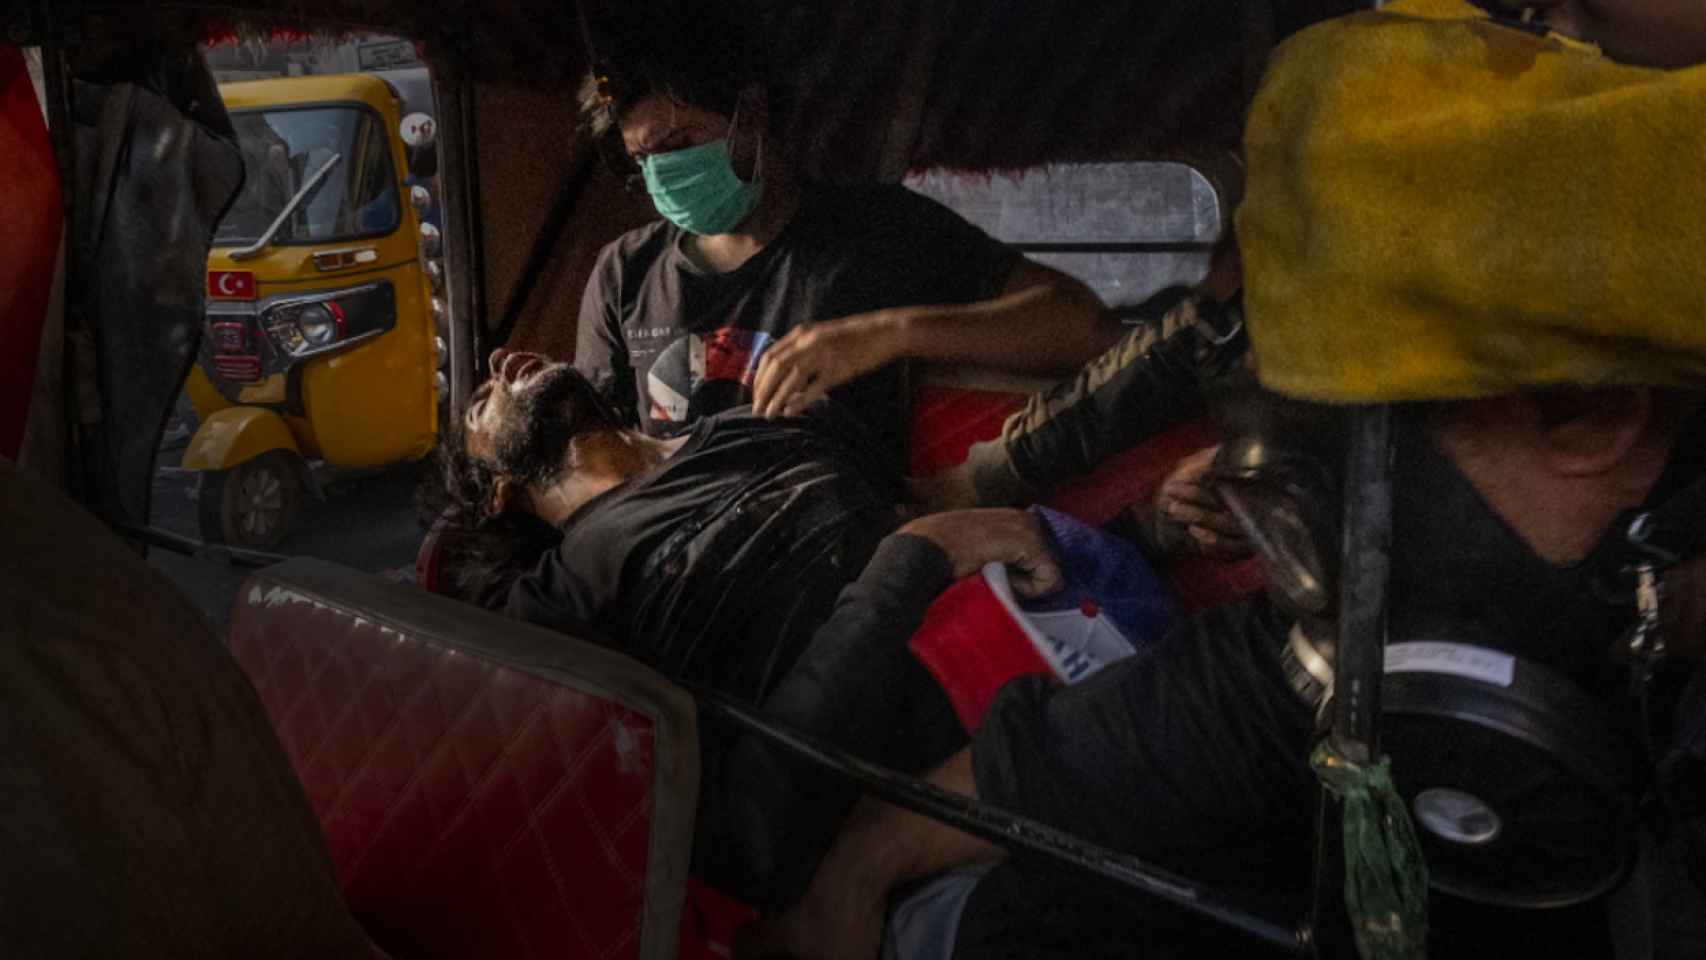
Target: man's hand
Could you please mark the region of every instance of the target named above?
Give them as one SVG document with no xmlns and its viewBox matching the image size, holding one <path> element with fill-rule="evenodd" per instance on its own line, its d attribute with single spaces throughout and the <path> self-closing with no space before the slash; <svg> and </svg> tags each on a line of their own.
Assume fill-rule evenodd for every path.
<svg viewBox="0 0 1706 960">
<path fill-rule="evenodd" d="M 1184 458 L 1158 489 L 1151 512 L 1150 527 L 1156 544 L 1166 552 L 1191 552 L 1222 559 L 1233 559 L 1249 554 L 1251 547 L 1239 524 L 1202 480 L 1219 449 L 1217 445 Z"/>
<path fill-rule="evenodd" d="M 949 559 L 956 579 L 975 573 L 990 561 L 1007 565 L 1014 591 L 1024 597 L 1041 596 L 1061 587 L 1062 575 L 1038 519 L 1029 512 L 1011 509 L 982 509 L 933 514 L 908 522 L 897 531 L 929 539 L 944 551 Z"/>
<path fill-rule="evenodd" d="M 754 384 L 752 402 L 754 413 L 767 417 L 798 415 L 826 396 L 828 391 L 901 357 L 903 350 L 901 342 L 903 319 L 899 311 L 880 310 L 795 327 L 762 354 Z"/>
</svg>

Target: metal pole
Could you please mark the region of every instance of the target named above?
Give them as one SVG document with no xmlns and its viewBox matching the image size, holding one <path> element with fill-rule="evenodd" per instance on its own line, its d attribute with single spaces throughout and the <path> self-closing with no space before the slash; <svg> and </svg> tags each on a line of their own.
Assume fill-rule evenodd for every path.
<svg viewBox="0 0 1706 960">
<path fill-rule="evenodd" d="M 1378 759 L 1380 695 L 1383 682 L 1392 519 L 1391 456 L 1391 407 L 1380 405 L 1357 410 L 1351 417 L 1351 435 L 1345 471 L 1338 630 L 1331 744 L 1340 755 L 1359 764 Z M 1331 956 L 1354 956 L 1356 949 L 1344 900 L 1343 805 L 1323 787 L 1319 792 L 1311 932 L 1317 952 Z"/>
<path fill-rule="evenodd" d="M 786 728 L 717 692 L 701 689 L 692 690 L 703 711 L 784 747 L 790 754 L 851 779 L 881 799 L 932 818 L 1011 850 L 1023 851 L 1151 895 L 1193 913 L 1241 931 L 1294 954 L 1305 955 L 1310 948 L 1308 931 L 1280 924 L 1230 902 L 1208 888 L 1126 854 L 1111 851 L 1044 824 L 982 805 L 974 799 L 876 765 L 817 739 Z"/>
<path fill-rule="evenodd" d="M 79 387 L 82 381 L 78 343 L 71 334 L 84 332 L 77 281 L 80 245 L 78 226 L 81 214 L 76 203 L 75 137 L 70 118 L 70 85 L 65 54 L 65 31 L 56 13 L 75 18 L 75 10 L 57 9 L 51 0 L 39 0 L 34 6 L 33 24 L 40 30 L 45 102 L 49 131 L 58 169 L 63 214 L 62 257 L 63 290 L 61 336 L 64 341 L 60 362 L 62 422 L 64 428 L 66 461 L 63 465 L 67 491 L 82 504 L 94 508 L 96 495 L 86 455 L 87 439 Z"/>
<path fill-rule="evenodd" d="M 449 310 L 446 335 L 450 349 L 450 415 L 459 416 L 477 382 L 479 366 L 477 332 L 480 323 L 478 289 L 481 283 L 481 259 L 474 240 L 480 231 L 477 186 L 466 168 L 468 153 L 465 142 L 474 135 L 466 125 L 470 114 L 462 101 L 472 95 L 472 84 L 466 79 L 470 69 L 468 47 L 454 36 L 446 33 L 438 41 L 446 53 L 433 77 L 435 108 L 438 112 L 440 135 L 438 146 L 445 208 L 443 231 L 445 279 L 444 297 Z"/>
<path fill-rule="evenodd" d="M 1358 410 L 1353 416 L 1346 473 L 1334 717 L 1331 736 L 1333 745 L 1343 757 L 1361 765 L 1373 762 L 1379 755 L 1378 727 L 1386 641 L 1392 521 L 1391 439 L 1391 409 L 1384 404 Z"/>
<path fill-rule="evenodd" d="M 461 33 L 459 109 L 461 116 L 463 170 L 468 201 L 467 235 L 469 242 L 469 267 L 467 279 L 472 310 L 472 371 L 476 382 L 480 377 L 486 361 L 488 334 L 488 322 L 485 283 L 483 204 L 479 166 L 479 140 L 476 84 L 473 75 L 474 28 L 469 23 Z"/>
</svg>

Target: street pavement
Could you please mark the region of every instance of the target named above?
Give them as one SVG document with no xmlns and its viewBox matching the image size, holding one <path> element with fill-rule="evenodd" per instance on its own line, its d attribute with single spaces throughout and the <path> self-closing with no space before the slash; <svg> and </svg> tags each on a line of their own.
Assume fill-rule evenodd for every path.
<svg viewBox="0 0 1706 960">
<path fill-rule="evenodd" d="M 423 534 L 416 515 L 415 489 L 428 463 L 400 465 L 378 473 L 332 480 L 323 501 L 304 491 L 295 528 L 272 552 L 317 557 L 370 573 L 412 578 L 416 553 Z M 189 593 L 223 634 L 237 590 L 253 569 L 206 557 L 191 557 L 159 547 L 149 547 L 149 561 Z M 170 532 L 201 539 L 197 517 L 198 474 L 173 470 L 180 462 L 188 437 L 176 418 L 166 431 L 153 482 L 152 524 Z"/>
</svg>

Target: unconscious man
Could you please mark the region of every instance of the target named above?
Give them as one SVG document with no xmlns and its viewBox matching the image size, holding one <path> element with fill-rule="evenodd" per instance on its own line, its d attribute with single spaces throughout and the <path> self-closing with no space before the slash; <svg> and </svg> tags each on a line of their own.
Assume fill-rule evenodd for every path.
<svg viewBox="0 0 1706 960">
<path fill-rule="evenodd" d="M 863 568 L 879 540 L 899 524 L 896 482 L 863 455 L 858 435 L 828 412 L 808 420 L 762 420 L 738 410 L 707 419 L 683 436 L 662 440 L 619 425 L 610 409 L 573 367 L 532 354 L 497 351 L 492 358 L 493 377 L 473 394 L 465 419 L 441 444 L 438 493 L 427 502 L 456 510 L 452 536 L 462 595 L 515 617 L 583 636 L 605 638 L 674 679 L 711 686 L 750 701 L 760 700 L 827 616 L 840 589 Z"/>
<path fill-rule="evenodd" d="M 739 409 L 709 416 L 680 438 L 659 439 L 620 425 L 577 370 L 533 354 L 498 351 L 492 358 L 493 378 L 473 394 L 465 419 L 440 442 L 440 468 L 424 498 L 434 517 L 449 511 L 444 535 L 459 595 L 513 616 L 615 646 L 679 682 L 765 706 L 777 719 L 899 768 L 922 772 L 963 746 L 964 734 L 946 697 L 906 646 L 923 606 L 954 578 L 976 573 L 987 561 L 1009 562 L 1020 592 L 1037 593 L 1055 582 L 1031 515 L 1007 509 L 927 517 L 902 527 L 894 496 L 899 482 L 870 456 L 862 433 L 837 417 L 833 400 L 806 418 L 761 419 Z M 853 793 L 778 773 L 768 757 L 739 746 L 740 763 L 724 768 L 733 743 L 708 722 L 696 868 L 716 885 L 760 905 L 784 905 L 798 895 Z M 881 573 L 923 541 L 947 544 L 950 560 L 894 590 Z"/>
<path fill-rule="evenodd" d="M 430 512 L 451 511 L 445 535 L 461 595 L 524 620 L 613 645 L 677 681 L 761 705 L 792 666 L 887 534 L 899 527 L 898 479 L 868 457 L 869 444 L 828 405 L 807 419 L 764 419 L 738 409 L 706 417 L 680 438 L 658 439 L 622 426 L 577 370 L 534 354 L 499 351 L 492 356 L 493 377 L 473 394 L 464 420 L 441 440 L 440 469 L 424 495 Z M 838 689 L 880 715 L 887 709 L 920 718 L 896 754 L 888 725 L 838 730 L 823 712 L 790 716 L 810 729 L 913 770 L 937 763 L 964 742 L 950 708 L 906 650 L 906 633 L 882 650 L 862 643 L 837 681 Z M 696 836 L 696 871 L 725 890 L 759 902 L 772 900 L 770 874 L 793 858 L 766 841 L 769 825 L 724 812 L 722 803 L 746 785 L 720 782 L 729 740 L 723 730 L 706 723 L 701 817 Z M 897 691 L 921 692 L 896 702 Z"/>
<path fill-rule="evenodd" d="M 1698 203 L 1640 202 L 1655 187 L 1691 183 L 1684 158 L 1700 153 L 1706 77 L 1622 68 L 1581 47 L 1519 27 L 1488 24 L 1474 8 L 1438 3 L 1360 15 L 1301 34 L 1280 50 L 1250 114 L 1250 188 L 1241 214 L 1252 347 L 1263 383 L 1307 400 L 1266 421 L 1267 469 L 1224 472 L 1226 487 L 1276 567 L 1332 576 L 1317 560 L 1337 551 L 1343 403 L 1402 403 L 1395 408 L 1389 643 L 1447 635 L 1545 669 L 1617 716 L 1634 708 L 1629 664 L 1614 661 L 1638 619 L 1632 573 L 1645 550 L 1636 517 L 1669 514 L 1702 494 L 1706 352 Z M 1305 617 L 1291 578 L 1275 577 L 1275 595 L 1196 616 L 1151 651 L 1070 689 L 1026 678 L 1007 685 L 968 748 L 934 772 L 933 782 L 1221 885 L 1260 887 L 1303 915 L 1318 785 L 1307 761 L 1326 689 L 1306 663 L 1315 637 L 1331 635 L 1331 604 Z M 928 819 L 872 802 L 846 826 L 799 907 L 752 933 L 748 955 L 875 957 L 884 938 L 885 903 L 912 882 L 963 866 L 1002 864 L 965 880 L 952 919 L 924 924 L 937 935 L 913 956 L 1251 956 L 1251 945 L 1129 893 L 1097 893 Z M 1639 788 L 1647 836 L 1633 885 L 1552 909 L 1512 910 L 1436 891 L 1426 943 L 1392 955 L 1613 957 L 1635 942 L 1651 957 L 1701 957 L 1706 712 L 1697 623 L 1674 630 L 1669 667 L 1694 693 L 1652 710 Z M 1699 562 L 1699 512 L 1673 560 Z M 1489 787 L 1518 785 L 1538 768 L 1529 761 L 1498 773 Z M 1578 4 L 1541 5 L 1562 22 L 1617 25 L 1617 16 L 1565 20 Z M 1694 17 L 1696 61 L 1706 58 L 1706 22 Z M 1577 832 L 1588 836 L 1629 827 L 1607 820 Z M 920 543 L 912 566 L 942 562 Z M 1650 36 L 1674 51 L 1676 30 Z M 891 916 L 888 946 L 906 939 Z M 1666 6 L 1627 3 L 1624 15 Z"/>
</svg>

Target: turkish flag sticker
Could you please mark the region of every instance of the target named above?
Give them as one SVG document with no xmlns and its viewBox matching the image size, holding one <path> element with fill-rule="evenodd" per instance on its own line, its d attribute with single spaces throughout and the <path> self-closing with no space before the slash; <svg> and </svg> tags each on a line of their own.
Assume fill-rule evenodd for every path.
<svg viewBox="0 0 1706 960">
<path fill-rule="evenodd" d="M 207 275 L 207 295 L 209 299 L 228 300 L 254 300 L 256 296 L 255 274 L 251 271 L 209 271 Z"/>
</svg>

